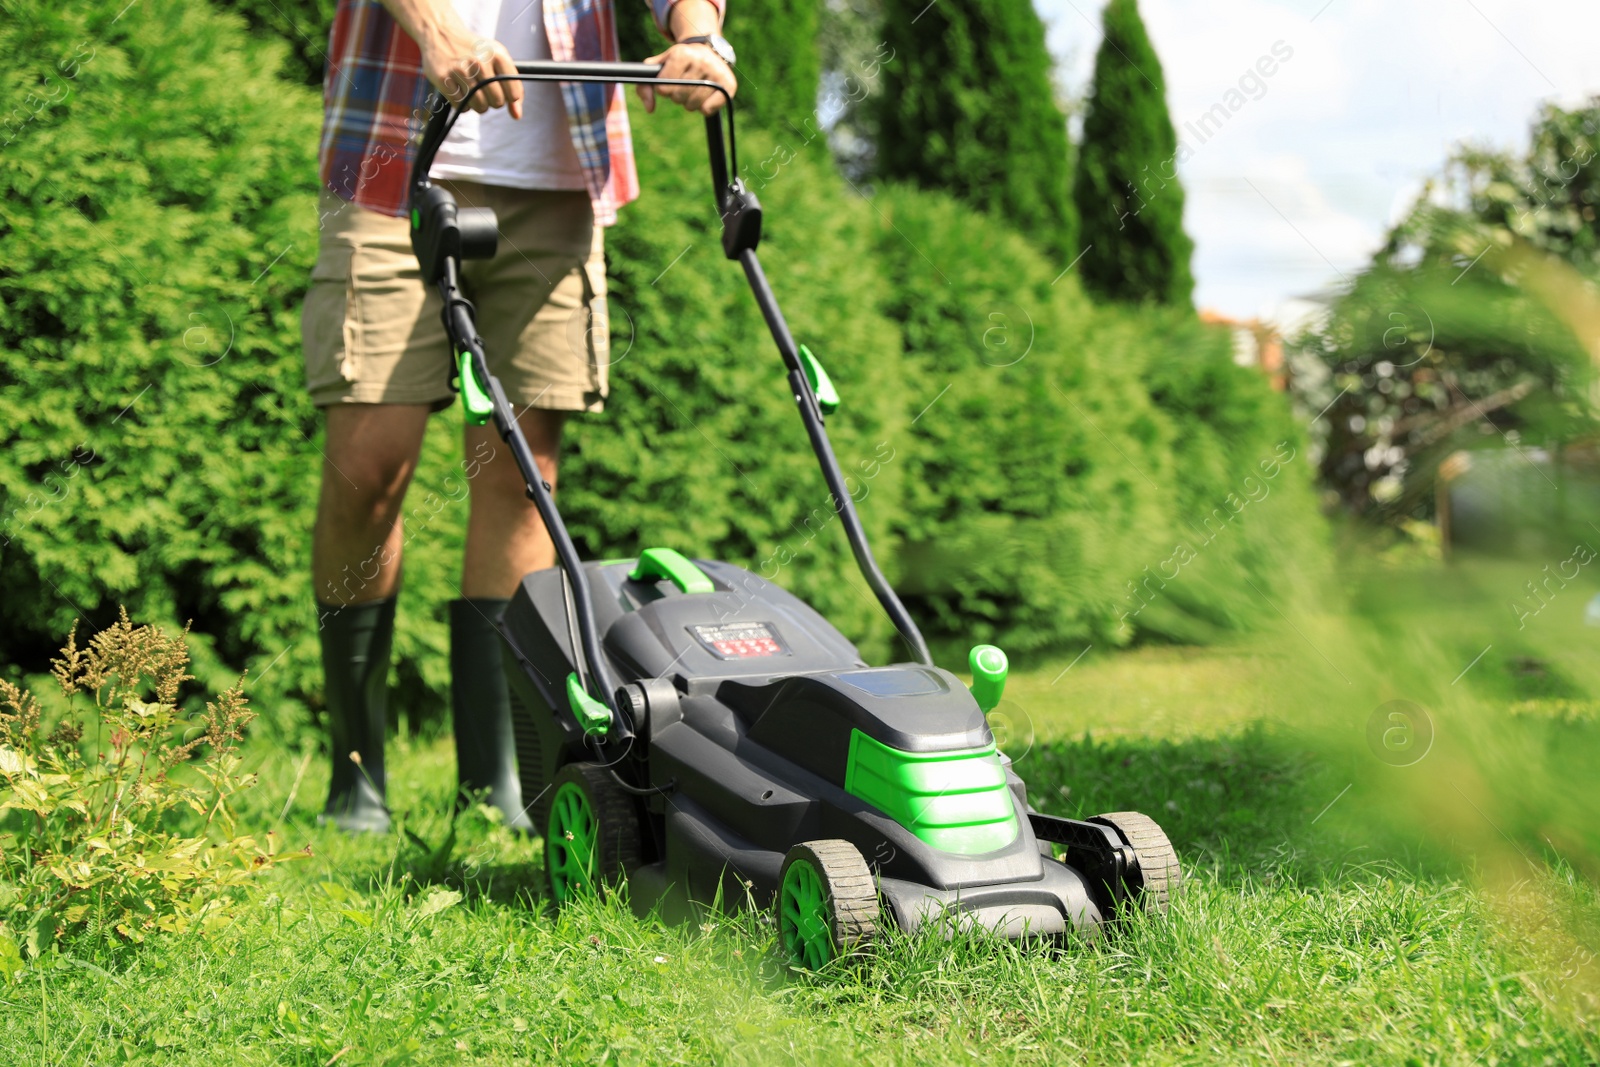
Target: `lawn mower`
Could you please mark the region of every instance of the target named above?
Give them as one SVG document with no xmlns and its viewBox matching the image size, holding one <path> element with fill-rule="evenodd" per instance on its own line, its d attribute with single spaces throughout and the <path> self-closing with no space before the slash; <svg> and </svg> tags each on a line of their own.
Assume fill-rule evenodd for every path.
<svg viewBox="0 0 1600 1067">
<path fill-rule="evenodd" d="M 971 686 L 933 663 L 927 643 L 876 563 L 823 424 L 840 399 L 820 361 L 792 336 L 756 254 L 762 231 L 762 205 L 739 179 L 733 103 L 705 120 L 724 255 L 741 265 L 787 371 L 787 382 L 859 569 L 915 661 L 871 667 L 847 638 L 802 600 L 750 570 L 665 547 L 645 548 L 636 559 L 583 562 L 569 535 L 498 380 L 490 374 L 471 304 L 460 289 L 460 261 L 494 255 L 498 228 L 491 209 L 458 208 L 450 191 L 428 180 L 429 165 L 472 93 L 452 108 L 437 98 L 415 162 L 410 193 L 412 240 L 425 281 L 438 288 L 453 349 L 452 376 L 469 423 L 494 425 L 507 444 L 554 543 L 558 565 L 524 577 L 501 622 L 519 776 L 545 849 L 550 891 L 557 906 L 626 877 L 635 908 L 697 904 L 773 907 L 783 952 L 794 965 L 816 969 L 867 944 L 889 922 L 908 930 L 981 928 L 1014 939 L 1097 933 L 1134 910 L 1163 912 L 1182 875 L 1173 848 L 1154 820 L 1129 811 L 1076 820 L 1036 813 L 986 719 L 1001 699 L 1009 663 L 1000 648 L 983 644 L 970 651 Z M 665 81 L 647 64 L 532 62 L 474 88 L 509 80 L 718 86 L 709 82 Z"/>
</svg>

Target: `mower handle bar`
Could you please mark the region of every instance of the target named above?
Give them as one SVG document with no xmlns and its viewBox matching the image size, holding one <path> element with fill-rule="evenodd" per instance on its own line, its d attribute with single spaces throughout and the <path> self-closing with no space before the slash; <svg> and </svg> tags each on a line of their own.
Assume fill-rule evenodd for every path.
<svg viewBox="0 0 1600 1067">
<path fill-rule="evenodd" d="M 437 153 L 458 117 L 466 111 L 468 103 L 474 95 L 492 85 L 510 81 L 644 84 L 709 88 L 721 94 L 725 102 L 728 117 L 727 158 L 723 156 L 721 118 L 716 114 L 706 116 L 715 194 L 721 209 L 728 176 L 738 174 L 733 96 L 723 86 L 713 81 L 701 79 L 666 79 L 659 77 L 663 65 L 646 63 L 589 61 L 524 61 L 515 63 L 517 73 L 486 78 L 472 86 L 457 104 L 451 105 L 441 94 L 435 97 L 434 109 L 421 139 L 410 182 L 412 189 L 425 181 Z"/>
<path fill-rule="evenodd" d="M 709 88 L 723 95 L 728 122 L 725 153 L 721 114 L 705 116 L 714 192 L 725 229 L 723 243 L 728 257 L 740 261 L 789 373 L 789 383 L 859 566 L 889 616 L 920 662 L 932 665 L 926 643 L 875 562 L 823 427 L 820 407 L 799 361 L 798 349 L 755 254 L 760 228 L 760 204 L 739 183 L 732 93 L 710 80 L 660 78 L 660 65 L 642 63 L 529 61 L 517 63 L 515 75 L 497 75 L 477 83 L 453 106 L 436 94 L 410 177 L 414 227 L 418 195 L 429 187 L 428 173 L 442 143 L 474 94 L 496 83 L 514 81 L 647 84 Z M 447 332 L 470 353 L 472 371 L 491 395 L 494 423 L 509 447 L 554 542 L 559 565 L 566 577 L 577 630 L 573 653 L 581 674 L 590 676 L 584 687 L 618 716 L 617 686 L 604 657 L 594 619 L 591 596 L 577 551 L 555 508 L 551 488 L 543 479 L 499 381 L 490 375 L 469 302 L 459 295 L 457 252 L 445 257 L 440 286 Z"/>
</svg>

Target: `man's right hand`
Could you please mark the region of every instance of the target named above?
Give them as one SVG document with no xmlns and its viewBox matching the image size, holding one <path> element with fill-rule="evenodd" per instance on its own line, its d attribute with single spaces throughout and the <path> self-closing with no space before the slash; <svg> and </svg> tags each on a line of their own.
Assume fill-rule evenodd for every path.
<svg viewBox="0 0 1600 1067">
<path fill-rule="evenodd" d="M 453 104 L 459 104 L 473 86 L 490 77 L 516 74 L 515 63 L 501 42 L 472 34 L 448 0 L 382 0 L 383 4 L 420 48 L 423 72 L 431 84 Z M 492 108 L 507 107 L 514 120 L 522 116 L 523 87 L 519 81 L 495 83 L 472 95 L 467 106 L 479 114 Z"/>
</svg>

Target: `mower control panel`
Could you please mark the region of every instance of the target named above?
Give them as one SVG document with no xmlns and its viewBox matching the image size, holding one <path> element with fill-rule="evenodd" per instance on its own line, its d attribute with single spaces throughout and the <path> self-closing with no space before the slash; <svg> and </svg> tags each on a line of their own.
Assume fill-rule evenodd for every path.
<svg viewBox="0 0 1600 1067">
<path fill-rule="evenodd" d="M 739 659 L 791 654 L 771 624 L 763 622 L 740 622 L 736 623 L 691 625 L 687 628 L 705 648 L 720 660 Z"/>
</svg>

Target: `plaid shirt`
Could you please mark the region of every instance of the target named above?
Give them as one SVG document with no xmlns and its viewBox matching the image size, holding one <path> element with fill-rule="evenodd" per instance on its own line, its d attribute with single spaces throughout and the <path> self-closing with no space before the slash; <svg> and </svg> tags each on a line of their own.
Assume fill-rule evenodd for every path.
<svg viewBox="0 0 1600 1067">
<path fill-rule="evenodd" d="M 403 216 L 407 209 L 409 177 L 418 139 L 428 117 L 427 99 L 432 89 L 422 72 L 420 50 L 378 0 L 339 0 L 331 32 L 324 88 L 325 115 L 319 157 L 323 186 L 362 207 L 393 216 Z M 561 83 L 569 127 L 599 224 L 613 224 L 620 206 L 638 197 L 638 182 L 622 85 L 593 83 Z M 557 61 L 617 59 L 618 49 L 612 0 L 544 0 L 543 17 L 552 56 Z M 664 33 L 674 0 L 648 0 Z M 725 0 L 712 0 L 720 10 Z"/>
</svg>

